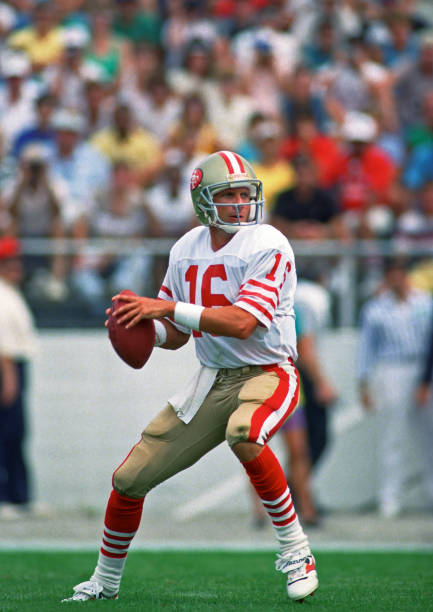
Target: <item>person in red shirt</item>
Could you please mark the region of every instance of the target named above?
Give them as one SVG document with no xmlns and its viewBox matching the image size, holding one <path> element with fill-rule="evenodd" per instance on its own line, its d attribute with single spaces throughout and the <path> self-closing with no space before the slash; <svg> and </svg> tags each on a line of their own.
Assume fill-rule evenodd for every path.
<svg viewBox="0 0 433 612">
<path fill-rule="evenodd" d="M 346 153 L 341 165 L 341 170 L 338 185 L 340 208 L 351 226 L 360 237 L 365 237 L 363 220 L 366 212 L 372 205 L 385 203 L 388 192 L 397 173 L 397 169 L 387 154 L 374 144 L 377 133 L 377 124 L 373 117 L 363 113 L 349 112 L 345 117 L 341 130 L 341 135 L 346 144 Z"/>
<path fill-rule="evenodd" d="M 319 131 L 313 115 L 309 112 L 305 112 L 298 116 L 294 128 L 294 133 L 282 143 L 281 150 L 282 156 L 287 158 L 292 159 L 300 155 L 304 155 L 313 159 L 317 170 L 318 185 L 325 189 L 333 187 L 337 182 L 342 172 L 345 156 L 343 151 L 335 139 L 320 132 Z"/>
</svg>

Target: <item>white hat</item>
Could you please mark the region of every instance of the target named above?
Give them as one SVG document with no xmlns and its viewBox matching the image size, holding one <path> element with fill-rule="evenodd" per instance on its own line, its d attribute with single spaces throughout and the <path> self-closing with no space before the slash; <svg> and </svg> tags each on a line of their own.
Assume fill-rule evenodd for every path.
<svg viewBox="0 0 433 612">
<path fill-rule="evenodd" d="M 84 120 L 83 116 L 76 112 L 72 110 L 66 109 L 60 109 L 55 115 L 53 119 L 53 127 L 57 130 L 70 131 L 79 133 L 83 132 L 84 128 Z"/>
<path fill-rule="evenodd" d="M 15 77 L 23 77 L 27 75 L 30 71 L 31 66 L 30 62 L 28 58 L 25 54 L 21 53 L 11 52 L 5 52 L 1 57 L 1 72 L 4 78 Z"/>
<path fill-rule="evenodd" d="M 110 78 L 105 68 L 101 65 L 91 60 L 85 60 L 82 64 L 80 70 L 80 75 L 83 80 L 86 81 L 104 84 L 108 82 Z"/>
<path fill-rule="evenodd" d="M 49 153 L 46 147 L 40 144 L 33 143 L 28 145 L 21 150 L 20 158 L 29 162 L 33 161 L 38 162 L 46 162 L 49 157 Z"/>
<path fill-rule="evenodd" d="M 342 138 L 348 141 L 363 142 L 367 143 L 373 141 L 377 134 L 377 124 L 374 118 L 367 114 L 354 111 L 350 111 L 345 114 L 344 120 L 341 129 L 341 134 Z"/>
<path fill-rule="evenodd" d="M 267 120 L 258 124 L 254 129 L 254 136 L 260 140 L 264 140 L 277 138 L 281 132 L 279 126 L 276 122 L 271 120 Z"/>
<path fill-rule="evenodd" d="M 83 49 L 89 44 L 90 38 L 88 31 L 82 27 L 75 26 L 73 27 L 69 27 L 62 30 L 62 41 L 64 46 L 68 48 L 76 48 Z"/>
</svg>

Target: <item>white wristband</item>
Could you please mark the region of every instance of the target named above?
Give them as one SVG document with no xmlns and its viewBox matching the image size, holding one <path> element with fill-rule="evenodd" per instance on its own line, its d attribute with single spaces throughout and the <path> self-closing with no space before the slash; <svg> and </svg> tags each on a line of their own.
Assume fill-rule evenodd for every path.
<svg viewBox="0 0 433 612">
<path fill-rule="evenodd" d="M 189 328 L 197 331 L 200 329 L 199 327 L 201 315 L 204 308 L 203 306 L 182 302 L 177 302 L 175 307 L 174 314 L 174 321 Z"/>
<path fill-rule="evenodd" d="M 155 338 L 154 347 L 158 347 L 162 345 L 166 342 L 167 336 L 167 332 L 166 328 L 162 322 L 156 319 L 152 322 L 154 322 L 155 332 Z"/>
</svg>

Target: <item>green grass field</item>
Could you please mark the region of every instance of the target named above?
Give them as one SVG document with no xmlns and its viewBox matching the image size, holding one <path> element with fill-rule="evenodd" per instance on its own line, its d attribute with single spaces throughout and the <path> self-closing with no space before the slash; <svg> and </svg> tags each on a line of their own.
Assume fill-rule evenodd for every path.
<svg viewBox="0 0 433 612">
<path fill-rule="evenodd" d="M 129 556 L 119 599 L 115 601 L 90 602 L 86 604 L 59 604 L 60 599 L 71 594 L 73 585 L 88 578 L 96 559 L 96 554 L 85 552 L 1 552 L 0 553 L 0 612 L 47 612 L 85 605 L 107 610 L 146 612 L 161 610 L 199 612 L 204 610 L 277 612 L 300 606 L 287 600 L 282 576 L 273 570 L 274 554 L 267 552 L 160 551 L 152 552 L 132 551 Z M 427 612 L 433 610 L 433 552 L 320 552 L 315 555 L 319 571 L 320 586 L 314 597 L 309 597 L 299 610 L 324 611 Z"/>
</svg>

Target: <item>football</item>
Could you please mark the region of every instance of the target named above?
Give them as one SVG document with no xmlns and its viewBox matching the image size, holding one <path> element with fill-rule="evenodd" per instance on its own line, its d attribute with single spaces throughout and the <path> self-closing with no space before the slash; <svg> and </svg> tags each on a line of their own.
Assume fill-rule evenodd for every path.
<svg viewBox="0 0 433 612">
<path fill-rule="evenodd" d="M 142 368 L 149 359 L 154 347 L 155 337 L 155 328 L 153 320 L 149 319 L 144 319 L 132 328 L 128 329 L 124 325 L 119 323 L 114 315 L 117 309 L 121 307 L 125 302 L 120 298 L 113 301 L 108 319 L 108 330 L 109 338 L 114 349 L 121 359 L 126 363 L 133 368 L 138 369 Z M 129 290 L 124 290 L 118 295 L 137 295 Z"/>
</svg>

